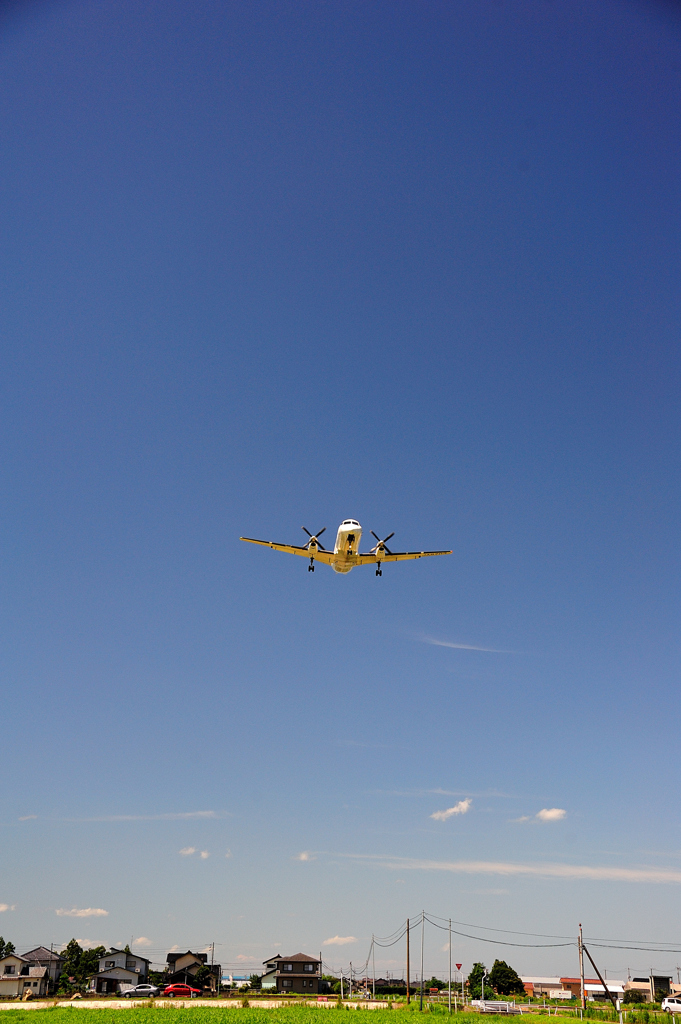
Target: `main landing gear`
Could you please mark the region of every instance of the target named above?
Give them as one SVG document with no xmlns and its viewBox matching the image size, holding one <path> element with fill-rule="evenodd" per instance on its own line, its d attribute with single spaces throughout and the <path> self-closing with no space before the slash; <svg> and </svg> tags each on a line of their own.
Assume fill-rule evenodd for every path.
<svg viewBox="0 0 681 1024">
<path fill-rule="evenodd" d="M 315 571 L 314 566 L 314 559 L 312 556 L 310 559 L 310 564 L 308 567 L 308 572 L 313 572 Z"/>
<path fill-rule="evenodd" d="M 377 564 L 376 572 L 375 574 L 378 578 L 378 576 L 382 576 L 381 564 L 380 560 Z"/>
</svg>

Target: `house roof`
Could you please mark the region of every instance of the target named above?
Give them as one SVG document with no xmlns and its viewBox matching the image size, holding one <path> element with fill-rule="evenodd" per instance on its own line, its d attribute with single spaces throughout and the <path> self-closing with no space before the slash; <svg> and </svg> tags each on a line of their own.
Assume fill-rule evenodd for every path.
<svg viewBox="0 0 681 1024">
<path fill-rule="evenodd" d="M 29 967 L 29 978 L 41 978 L 45 976 L 49 968 L 39 966 Z"/>
<path fill-rule="evenodd" d="M 151 960 L 137 953 L 129 952 L 123 949 L 113 947 L 99 958 L 104 959 L 109 956 L 119 954 L 124 954 L 138 960 L 142 960 L 147 963 L 151 963 Z"/>
<path fill-rule="evenodd" d="M 281 960 L 288 962 L 309 962 L 318 963 L 322 962 L 318 958 L 312 957 L 303 953 L 298 953 L 293 955 L 285 957 L 280 957 Z"/>
<path fill-rule="evenodd" d="M 207 953 L 195 953 L 190 950 L 183 952 L 172 952 L 167 954 L 167 963 L 174 964 L 179 959 L 186 956 L 192 956 L 202 963 L 207 963 Z"/>
<path fill-rule="evenodd" d="M 59 955 L 43 946 L 39 946 L 23 954 L 23 959 L 30 960 L 39 960 L 62 961 L 65 959 Z"/>
<path fill-rule="evenodd" d="M 19 960 L 24 962 L 28 962 L 25 957 L 19 955 L 15 953 L 10 953 L 0 958 L 0 963 L 8 959 L 14 959 Z"/>
</svg>

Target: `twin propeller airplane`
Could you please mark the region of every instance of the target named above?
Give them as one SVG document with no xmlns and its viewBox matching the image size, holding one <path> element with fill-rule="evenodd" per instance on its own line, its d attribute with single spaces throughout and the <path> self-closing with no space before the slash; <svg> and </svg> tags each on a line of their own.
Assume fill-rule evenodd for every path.
<svg viewBox="0 0 681 1024">
<path fill-rule="evenodd" d="M 359 547 L 362 531 L 360 524 L 355 520 L 347 519 L 339 526 L 334 551 L 327 551 L 318 539 L 325 531 L 325 527 L 314 535 L 302 527 L 310 539 L 304 546 L 288 545 L 242 537 L 240 540 L 268 547 L 277 550 L 309 558 L 308 571 L 314 572 L 314 564 L 315 560 L 333 567 L 336 573 L 349 573 L 354 567 L 371 564 L 376 566 L 376 576 L 382 576 L 381 563 L 417 559 L 424 557 L 451 554 L 452 551 L 393 552 L 387 547 L 387 543 L 395 534 L 391 533 L 382 541 L 372 529 L 371 533 L 378 543 L 367 553 L 359 553 Z"/>
</svg>

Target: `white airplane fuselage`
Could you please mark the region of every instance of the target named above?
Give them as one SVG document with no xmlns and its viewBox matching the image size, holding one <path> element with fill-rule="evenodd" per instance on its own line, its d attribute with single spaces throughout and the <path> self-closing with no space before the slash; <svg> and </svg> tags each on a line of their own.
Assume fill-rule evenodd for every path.
<svg viewBox="0 0 681 1024">
<path fill-rule="evenodd" d="M 357 558 L 362 532 L 360 524 L 354 520 L 345 520 L 338 529 L 334 550 L 333 570 L 338 573 L 348 573 L 357 563 Z"/>
</svg>

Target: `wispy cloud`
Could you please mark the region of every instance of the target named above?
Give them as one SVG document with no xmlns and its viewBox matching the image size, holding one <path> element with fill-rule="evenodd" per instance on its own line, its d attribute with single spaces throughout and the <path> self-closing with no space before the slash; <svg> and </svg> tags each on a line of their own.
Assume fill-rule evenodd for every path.
<svg viewBox="0 0 681 1024">
<path fill-rule="evenodd" d="M 453 806 L 445 810 L 435 812 L 430 815 L 431 819 L 439 821 L 447 821 L 451 816 L 466 814 L 472 803 L 472 798 L 466 798 Z"/>
<path fill-rule="evenodd" d="M 134 939 L 132 945 L 134 947 L 143 948 L 147 948 L 153 945 L 152 940 L 146 937 L 142 936 L 141 937 Z"/>
<path fill-rule="evenodd" d="M 59 916 L 78 918 L 100 917 L 107 916 L 109 912 L 107 910 L 100 908 L 72 908 L 70 909 L 60 908 L 55 911 L 58 917 Z"/>
<path fill-rule="evenodd" d="M 70 822 L 123 822 L 146 821 L 166 821 L 200 819 L 215 819 L 226 816 L 224 812 L 220 813 L 210 810 L 205 811 L 176 812 L 153 815 L 111 815 L 83 818 L 66 818 L 58 820 Z"/>
<path fill-rule="evenodd" d="M 536 816 L 537 819 L 543 822 L 549 822 L 558 821 L 564 819 L 566 815 L 566 810 L 558 808 L 544 808 L 539 811 Z"/>
<path fill-rule="evenodd" d="M 0 903 L 0 913 L 8 911 L 14 911 L 17 905 L 10 905 L 6 903 Z"/>
<path fill-rule="evenodd" d="M 431 645 L 455 649 L 482 652 L 487 653 L 516 654 L 521 653 L 519 651 L 491 648 L 455 642 L 446 641 L 423 635 L 417 638 L 422 642 Z"/>
<path fill-rule="evenodd" d="M 196 852 L 196 848 L 191 846 L 183 848 L 179 851 L 180 856 L 186 857 L 192 855 Z"/>
<path fill-rule="evenodd" d="M 303 862 L 308 862 L 316 860 L 316 855 L 309 851 L 303 851 L 296 855 L 293 859 Z"/>
<path fill-rule="evenodd" d="M 210 852 L 206 850 L 202 850 L 200 854 L 200 858 L 204 860 L 209 858 L 210 856 Z"/>
<path fill-rule="evenodd" d="M 34 814 L 30 814 L 32 815 L 27 815 L 19 817 L 18 821 L 21 821 L 36 820 L 38 816 Z"/>
<path fill-rule="evenodd" d="M 322 945 L 327 946 L 331 946 L 333 945 L 340 946 L 354 943 L 358 940 L 353 936 L 342 937 L 337 935 L 323 941 Z"/>
<path fill-rule="evenodd" d="M 585 865 L 558 863 L 524 863 L 481 861 L 436 861 L 368 854 L 334 854 L 333 856 L 362 861 L 374 862 L 387 869 L 402 871 L 406 870 L 439 871 L 464 874 L 482 874 L 506 876 L 526 876 L 580 880 L 613 881 L 670 884 L 681 884 L 681 871 L 667 868 L 637 867 L 623 868 L 611 866 Z"/>
<path fill-rule="evenodd" d="M 232 856 L 232 854 L 231 849 L 227 849 L 225 856 L 226 859 L 230 859 Z"/>
</svg>

